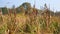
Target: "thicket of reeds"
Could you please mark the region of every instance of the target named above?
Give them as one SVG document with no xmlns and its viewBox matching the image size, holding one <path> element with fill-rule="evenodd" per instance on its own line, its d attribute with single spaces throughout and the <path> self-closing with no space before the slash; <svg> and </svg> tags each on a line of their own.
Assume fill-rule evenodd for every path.
<svg viewBox="0 0 60 34">
<path fill-rule="evenodd" d="M 26 12 L 22 13 L 25 15 L 16 14 L 16 10 L 15 9 L 11 10 L 10 9 L 6 9 L 8 10 L 8 15 L 3 15 L 1 9 L 0 11 L 1 15 L 0 13 L 0 34 L 60 34 L 60 23 L 54 20 L 57 19 L 53 16 L 54 17 L 51 16 L 50 18 L 50 14 L 48 9 L 45 11 L 44 16 L 40 15 L 38 15 L 38 11 L 36 10 L 34 9 L 36 8 L 34 8 L 31 13 Z M 22 8 L 21 10 L 23 10 Z M 13 11 L 13 14 L 12 12 Z"/>
</svg>

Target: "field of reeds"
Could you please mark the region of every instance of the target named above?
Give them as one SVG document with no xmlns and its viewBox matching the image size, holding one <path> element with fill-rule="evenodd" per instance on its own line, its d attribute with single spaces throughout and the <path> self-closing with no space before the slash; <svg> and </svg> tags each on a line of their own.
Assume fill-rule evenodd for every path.
<svg viewBox="0 0 60 34">
<path fill-rule="evenodd" d="M 46 20 L 39 16 L 34 17 L 32 18 L 29 16 L 17 14 L 15 18 L 13 14 L 10 16 L 6 15 L 2 15 L 0 18 L 0 34 L 60 34 L 60 23 L 58 22 L 58 18 L 57 17 L 53 17 L 49 18 L 52 19 L 49 21 L 51 21 L 48 27 L 47 28 Z"/>
<path fill-rule="evenodd" d="M 60 34 L 60 20 L 59 22 L 60 19 L 60 18 L 59 18 L 56 16 L 52 16 L 48 13 L 50 12 L 46 10 L 45 12 L 47 12 L 43 14 L 45 15 L 41 15 L 36 12 L 34 12 L 35 10 L 34 8 L 32 13 L 26 12 L 27 13 L 23 12 L 25 13 L 20 13 L 16 14 L 15 10 L 14 13 L 10 12 L 7 13 L 9 14 L 2 15 L 4 14 L 0 14 L 0 34 Z M 21 10 L 23 10 L 22 8 Z"/>
</svg>

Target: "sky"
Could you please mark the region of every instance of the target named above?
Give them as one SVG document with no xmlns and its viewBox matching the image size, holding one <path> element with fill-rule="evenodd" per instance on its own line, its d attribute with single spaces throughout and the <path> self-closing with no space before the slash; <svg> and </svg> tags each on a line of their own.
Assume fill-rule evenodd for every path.
<svg viewBox="0 0 60 34">
<path fill-rule="evenodd" d="M 35 1 L 35 7 L 39 9 L 41 9 L 44 5 L 46 3 L 49 9 L 50 6 L 50 10 L 54 10 L 56 13 L 56 11 L 60 11 L 60 0 L 4 0 L 0 0 L 0 7 L 5 7 L 5 6 L 9 8 L 13 8 L 12 7 L 14 4 L 16 8 L 17 7 L 21 5 L 21 4 L 25 2 L 29 2 L 33 8 L 34 2 Z"/>
</svg>

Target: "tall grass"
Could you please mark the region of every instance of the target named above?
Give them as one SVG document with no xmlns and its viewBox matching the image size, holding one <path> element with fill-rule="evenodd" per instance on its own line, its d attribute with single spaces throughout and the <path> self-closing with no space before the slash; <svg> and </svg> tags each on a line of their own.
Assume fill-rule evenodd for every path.
<svg viewBox="0 0 60 34">
<path fill-rule="evenodd" d="M 46 23 L 46 19 L 45 19 L 39 16 L 39 15 L 35 15 L 35 14 L 31 13 L 31 15 L 30 14 L 26 16 L 26 15 L 20 15 L 20 14 L 16 14 L 16 12 L 14 12 L 14 13 L 10 12 L 8 13 L 8 16 L 5 15 L 3 15 L 3 17 L 0 17 L 1 20 L 3 19 L 4 21 L 1 22 L 4 23 L 2 26 L 0 25 L 0 34 L 46 34 L 47 33 L 48 34 L 52 33 L 52 34 L 60 34 L 60 24 L 57 21 L 54 21 L 52 18 L 51 23 L 49 25 L 47 30 L 47 23 Z M 15 10 L 16 11 L 16 10 Z M 44 17 L 44 16 L 43 16 Z M 47 31 L 48 30 L 48 31 Z"/>
</svg>

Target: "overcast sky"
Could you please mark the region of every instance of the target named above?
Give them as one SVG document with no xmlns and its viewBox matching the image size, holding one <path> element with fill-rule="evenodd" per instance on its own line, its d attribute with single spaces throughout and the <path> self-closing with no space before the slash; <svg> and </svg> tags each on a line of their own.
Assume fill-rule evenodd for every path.
<svg viewBox="0 0 60 34">
<path fill-rule="evenodd" d="M 59 12 L 60 8 L 60 0 L 35 0 L 36 9 L 37 7 L 39 9 L 43 7 L 41 6 L 44 6 L 45 2 L 49 8 L 49 4 L 50 6 L 51 11 L 52 10 L 56 10 L 54 11 L 58 10 Z M 10 8 L 14 5 L 17 7 L 21 5 L 22 3 L 27 2 L 31 3 L 32 7 L 34 4 L 34 0 L 0 0 L 0 7 L 2 7 L 6 6 Z"/>
</svg>

